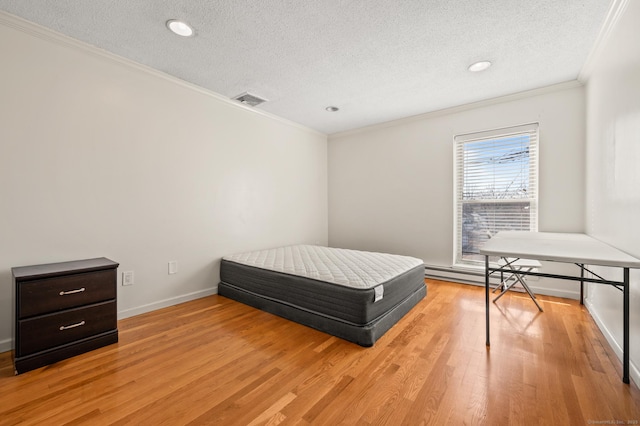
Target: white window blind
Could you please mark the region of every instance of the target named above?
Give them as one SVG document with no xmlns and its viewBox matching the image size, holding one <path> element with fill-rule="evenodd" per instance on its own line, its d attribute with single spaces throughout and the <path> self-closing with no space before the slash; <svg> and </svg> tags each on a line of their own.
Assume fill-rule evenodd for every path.
<svg viewBox="0 0 640 426">
<path fill-rule="evenodd" d="M 478 251 L 481 245 L 498 232 L 508 230 L 537 231 L 538 201 L 538 123 L 455 136 L 455 166 L 456 232 L 455 236 L 456 256 L 455 263 L 460 264 L 478 263 L 484 260 Z"/>
</svg>

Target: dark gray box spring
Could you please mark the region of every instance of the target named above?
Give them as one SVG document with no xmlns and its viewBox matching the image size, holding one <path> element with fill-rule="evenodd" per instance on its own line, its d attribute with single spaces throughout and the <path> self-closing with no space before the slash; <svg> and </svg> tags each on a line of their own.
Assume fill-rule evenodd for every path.
<svg viewBox="0 0 640 426">
<path fill-rule="evenodd" d="M 221 265 L 221 281 L 218 291 L 221 295 L 336 336 L 363 346 L 370 346 L 389 329 L 426 295 L 427 290 L 424 281 L 424 265 L 419 265 L 383 283 L 384 295 L 382 299 L 374 302 L 374 288 L 357 289 L 327 282 L 246 265 L 223 259 Z"/>
</svg>

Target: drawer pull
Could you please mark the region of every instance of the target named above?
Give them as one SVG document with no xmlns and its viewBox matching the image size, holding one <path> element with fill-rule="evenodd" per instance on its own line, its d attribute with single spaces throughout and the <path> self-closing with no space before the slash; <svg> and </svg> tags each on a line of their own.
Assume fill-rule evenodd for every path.
<svg viewBox="0 0 640 426">
<path fill-rule="evenodd" d="M 85 321 L 84 320 L 78 323 L 65 326 L 60 326 L 59 329 L 61 331 L 77 327 L 85 325 Z"/>
<path fill-rule="evenodd" d="M 61 296 L 78 293 L 84 292 L 85 290 L 84 286 L 83 288 L 67 291 L 62 291 L 58 294 Z"/>
</svg>

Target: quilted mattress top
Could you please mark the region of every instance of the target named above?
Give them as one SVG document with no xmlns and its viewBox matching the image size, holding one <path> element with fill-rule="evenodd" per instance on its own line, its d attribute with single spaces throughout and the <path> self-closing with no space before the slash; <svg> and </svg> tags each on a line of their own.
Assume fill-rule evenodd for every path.
<svg viewBox="0 0 640 426">
<path fill-rule="evenodd" d="M 418 266 L 423 265 L 423 261 L 413 257 L 373 252 L 369 252 L 310 245 L 295 245 L 264 250 L 241 253 L 223 257 L 224 260 L 246 265 L 293 275 L 314 279 L 358 289 L 369 289 L 386 282 L 395 277 Z"/>
</svg>

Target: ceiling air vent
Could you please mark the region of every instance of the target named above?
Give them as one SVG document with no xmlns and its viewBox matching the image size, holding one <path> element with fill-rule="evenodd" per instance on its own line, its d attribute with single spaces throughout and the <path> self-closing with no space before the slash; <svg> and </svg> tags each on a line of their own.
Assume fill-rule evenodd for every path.
<svg viewBox="0 0 640 426">
<path fill-rule="evenodd" d="M 267 100 L 259 97 L 255 95 L 254 95 L 247 92 L 244 93 L 239 95 L 231 99 L 237 100 L 243 104 L 248 105 L 254 107 L 259 105 L 267 101 Z"/>
</svg>

